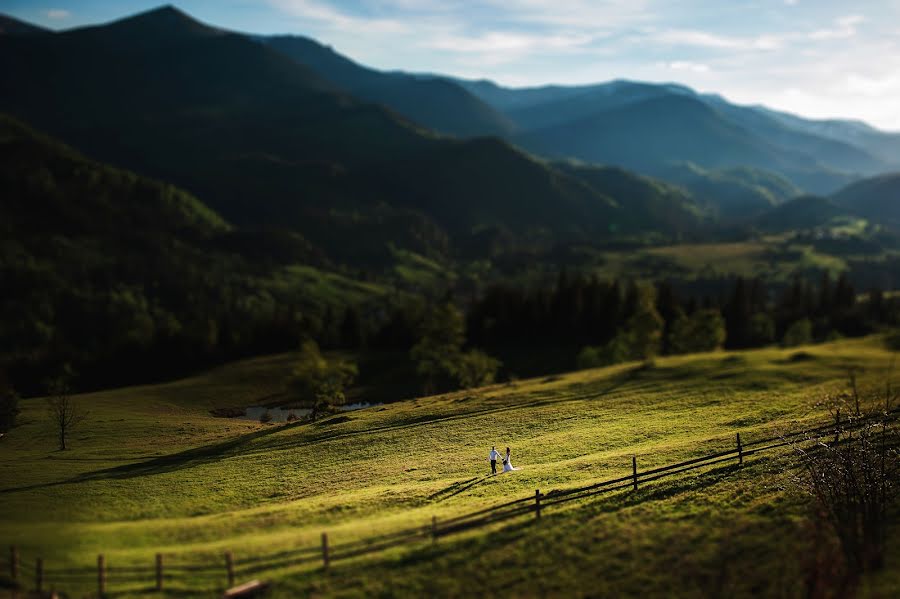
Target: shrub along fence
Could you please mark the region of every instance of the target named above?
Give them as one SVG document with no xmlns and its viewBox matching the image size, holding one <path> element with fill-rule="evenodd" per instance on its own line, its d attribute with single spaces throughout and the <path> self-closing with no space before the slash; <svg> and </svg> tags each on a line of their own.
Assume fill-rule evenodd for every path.
<svg viewBox="0 0 900 599">
<path fill-rule="evenodd" d="M 834 436 L 834 443 L 841 441 L 841 435 L 875 423 L 894 424 L 900 417 L 900 407 L 885 413 L 842 420 L 839 411 L 834 422 L 746 443 L 737 433 L 733 449 L 643 471 L 639 470 L 636 456 L 632 458 L 631 472 L 627 475 L 585 486 L 536 494 L 440 521 L 435 517 L 427 524 L 345 543 L 331 544 L 327 533 L 322 533 L 320 545 L 236 559 L 231 551 L 224 552 L 220 565 L 172 560 L 163 554 L 156 554 L 154 563 L 143 566 L 118 567 L 107 563 L 104 554 L 97 557 L 96 568 L 48 568 L 42 558 L 23 560 L 16 547 L 11 547 L 5 569 L 16 588 L 32 588 L 37 592 L 74 586 L 81 588 L 94 584 L 101 595 L 107 592 L 111 584 L 124 585 L 144 584 L 147 590 L 163 591 L 168 583 L 176 580 L 199 581 L 207 588 L 233 587 L 238 579 L 247 579 L 262 572 L 318 562 L 326 571 L 333 562 L 384 551 L 398 546 L 430 540 L 434 542 L 441 537 L 528 515 L 539 520 L 544 510 L 570 502 L 630 488 L 636 491 L 641 485 L 693 470 L 729 463 L 740 465 L 750 456 L 808 440 Z"/>
</svg>

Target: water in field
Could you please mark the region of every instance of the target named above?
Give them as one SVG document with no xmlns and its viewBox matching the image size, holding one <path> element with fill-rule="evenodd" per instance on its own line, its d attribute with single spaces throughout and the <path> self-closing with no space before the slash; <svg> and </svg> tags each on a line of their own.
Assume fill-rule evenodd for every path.
<svg viewBox="0 0 900 599">
<path fill-rule="evenodd" d="M 336 408 L 340 411 L 351 411 L 373 407 L 382 405 L 382 403 L 359 402 L 357 403 L 347 404 Z"/>
<path fill-rule="evenodd" d="M 262 421 L 277 423 L 287 422 L 291 420 L 300 420 L 305 418 L 313 411 L 307 408 L 268 407 L 262 406 L 253 406 L 245 409 L 244 414 L 237 417 L 245 420 Z M 341 412 L 363 409 L 381 405 L 380 403 L 359 402 L 336 407 Z"/>
</svg>

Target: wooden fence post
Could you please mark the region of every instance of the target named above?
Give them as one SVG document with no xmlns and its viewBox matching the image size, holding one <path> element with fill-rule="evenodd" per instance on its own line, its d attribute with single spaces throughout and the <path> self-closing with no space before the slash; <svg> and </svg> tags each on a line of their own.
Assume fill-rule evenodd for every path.
<svg viewBox="0 0 900 599">
<path fill-rule="evenodd" d="M 19 562 L 19 558 L 18 551 L 16 546 L 10 546 L 10 576 L 13 581 L 18 581 Z"/>
<path fill-rule="evenodd" d="M 163 555 L 160 553 L 156 553 L 156 591 L 163 591 Z"/>
<path fill-rule="evenodd" d="M 323 566 L 327 571 L 330 562 L 329 557 L 328 538 L 327 533 L 323 532 L 321 536 L 322 546 L 322 550 Z"/>
<path fill-rule="evenodd" d="M 638 487 L 638 479 L 636 461 L 636 456 L 633 456 L 632 460 L 633 472 L 633 490 L 637 491 Z"/>
<path fill-rule="evenodd" d="M 540 519 L 541 515 L 541 507 L 540 503 L 541 495 L 539 489 L 535 493 L 535 511 L 536 519 Z"/>
<path fill-rule="evenodd" d="M 37 593 L 41 593 L 43 589 L 43 562 L 42 558 L 37 558 L 35 566 L 35 585 Z"/>
<path fill-rule="evenodd" d="M 737 433 L 736 436 L 737 448 L 739 460 L 739 465 L 742 465 L 743 461 L 743 453 L 741 440 L 740 435 L 740 433 Z"/>
<path fill-rule="evenodd" d="M 106 590 L 106 569 L 105 558 L 103 554 L 99 554 L 97 560 L 98 584 L 98 592 L 101 597 L 105 594 Z"/>
<path fill-rule="evenodd" d="M 436 516 L 432 516 L 431 531 L 432 543 L 436 542 L 437 538 L 437 520 Z"/>
<path fill-rule="evenodd" d="M 225 557 L 226 565 L 228 581 L 228 587 L 230 588 L 234 586 L 235 579 L 234 566 L 233 553 L 230 551 L 225 551 Z"/>
</svg>

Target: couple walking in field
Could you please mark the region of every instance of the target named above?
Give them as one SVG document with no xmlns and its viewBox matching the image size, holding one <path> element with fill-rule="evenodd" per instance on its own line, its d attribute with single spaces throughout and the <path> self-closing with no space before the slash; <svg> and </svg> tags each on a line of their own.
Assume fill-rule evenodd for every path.
<svg viewBox="0 0 900 599">
<path fill-rule="evenodd" d="M 511 452 L 509 446 L 506 449 L 506 454 L 502 461 L 503 465 L 502 473 L 518 470 L 518 469 L 512 466 L 511 459 Z M 491 466 L 492 474 L 497 474 L 497 459 L 501 457 L 501 455 L 493 445 L 489 455 L 489 459 Z"/>
</svg>

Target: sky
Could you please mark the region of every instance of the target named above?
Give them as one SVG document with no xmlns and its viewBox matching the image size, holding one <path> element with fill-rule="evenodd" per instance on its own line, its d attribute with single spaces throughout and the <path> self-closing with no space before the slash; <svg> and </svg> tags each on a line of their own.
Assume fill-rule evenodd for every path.
<svg viewBox="0 0 900 599">
<path fill-rule="evenodd" d="M 593 83 L 619 78 L 683 83 L 703 92 L 714 92 L 740 104 L 760 104 L 814 118 L 856 118 L 885 129 L 900 130 L 900 0 L 282 0 L 182 0 L 173 4 L 202 21 L 229 29 L 263 34 L 288 33 L 312 37 L 360 63 L 380 69 L 440 73 L 469 78 L 486 78 L 508 86 Z M 160 2 L 137 0 L 0 0 L 0 12 L 57 30 L 108 21 L 158 6 Z"/>
</svg>

